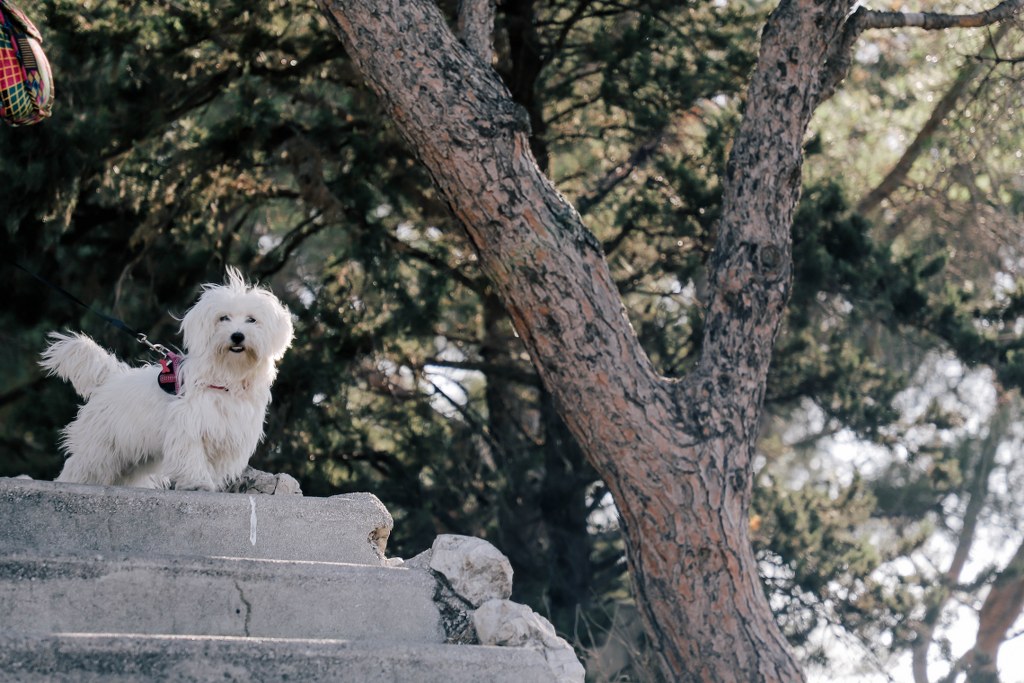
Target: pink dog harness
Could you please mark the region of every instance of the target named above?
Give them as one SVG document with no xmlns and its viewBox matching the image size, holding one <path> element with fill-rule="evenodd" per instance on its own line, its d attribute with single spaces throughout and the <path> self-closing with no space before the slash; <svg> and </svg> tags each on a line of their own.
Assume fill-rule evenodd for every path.
<svg viewBox="0 0 1024 683">
<path fill-rule="evenodd" d="M 158 386 L 167 393 L 173 395 L 181 395 L 181 370 L 183 357 L 173 352 L 168 350 L 165 357 L 159 360 L 162 369 L 158 376 Z M 208 387 L 213 389 L 220 390 L 227 392 L 228 388 L 223 386 L 210 384 Z"/>
<path fill-rule="evenodd" d="M 182 358 L 181 356 L 171 351 L 167 351 L 167 356 L 159 360 L 162 369 L 158 376 L 158 384 L 160 388 L 169 394 L 176 395 L 180 393 L 180 380 L 178 371 Z"/>
</svg>

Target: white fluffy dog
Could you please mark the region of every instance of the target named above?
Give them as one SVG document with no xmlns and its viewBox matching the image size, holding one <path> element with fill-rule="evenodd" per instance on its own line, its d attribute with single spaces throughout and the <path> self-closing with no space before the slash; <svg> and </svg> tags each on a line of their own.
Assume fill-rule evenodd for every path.
<svg viewBox="0 0 1024 683">
<path fill-rule="evenodd" d="M 180 321 L 187 355 L 180 361 L 177 374 L 178 394 L 169 393 L 157 385 L 162 366 L 129 367 L 84 335 L 55 333 L 39 364 L 49 372 L 71 382 L 78 394 L 87 401 L 63 432 L 62 447 L 69 456 L 57 481 L 77 483 L 212 490 L 221 490 L 241 475 L 263 435 L 263 425 L 278 361 L 292 342 L 293 328 L 289 312 L 270 291 L 247 284 L 238 270 L 228 267 L 225 285 L 204 284 L 200 298 Z"/>
</svg>

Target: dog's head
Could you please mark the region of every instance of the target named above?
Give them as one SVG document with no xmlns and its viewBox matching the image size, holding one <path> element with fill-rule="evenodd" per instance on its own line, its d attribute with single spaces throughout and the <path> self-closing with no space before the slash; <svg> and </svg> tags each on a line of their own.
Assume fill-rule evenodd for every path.
<svg viewBox="0 0 1024 683">
<path fill-rule="evenodd" d="M 219 359 L 224 365 L 251 366 L 265 360 L 278 361 L 290 345 L 293 337 L 293 327 L 289 311 L 270 291 L 247 283 L 237 269 L 228 266 L 224 285 L 212 284 L 204 285 L 201 296 L 182 318 L 181 328 L 187 352 Z"/>
</svg>

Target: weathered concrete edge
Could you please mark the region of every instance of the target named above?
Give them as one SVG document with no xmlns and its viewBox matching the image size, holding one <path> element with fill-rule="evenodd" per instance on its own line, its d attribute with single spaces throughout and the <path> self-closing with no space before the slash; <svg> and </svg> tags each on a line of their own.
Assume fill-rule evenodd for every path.
<svg viewBox="0 0 1024 683">
<path fill-rule="evenodd" d="M 527 649 L 441 644 L 392 645 L 332 640 L 166 636 L 143 636 L 135 634 L 67 634 L 36 636 L 0 634 L 0 683 L 118 682 L 141 681 L 193 683 L 230 680 L 276 683 L 283 680 L 299 680 L 309 683 L 409 683 L 479 683 L 555 683 L 550 670 L 541 653 Z"/>
<path fill-rule="evenodd" d="M 0 478 L 0 547 L 11 553 L 44 551 L 55 554 L 95 553 L 216 555 L 268 559 L 329 561 L 381 565 L 394 519 L 375 495 L 367 493 L 344 494 L 327 498 L 154 490 L 123 487 L 90 486 L 24 479 Z M 54 513 L 61 515 L 61 524 L 52 523 Z"/>
<path fill-rule="evenodd" d="M 161 557 L 92 558 L 84 557 L 45 558 L 20 556 L 0 558 L 0 614 L 5 614 L 1 630 L 41 634 L 68 631 L 125 631 L 154 634 L 192 634 L 312 638 L 340 638 L 386 642 L 440 643 L 445 639 L 438 610 L 433 601 L 434 583 L 431 578 L 407 569 L 352 564 L 241 559 Z"/>
</svg>

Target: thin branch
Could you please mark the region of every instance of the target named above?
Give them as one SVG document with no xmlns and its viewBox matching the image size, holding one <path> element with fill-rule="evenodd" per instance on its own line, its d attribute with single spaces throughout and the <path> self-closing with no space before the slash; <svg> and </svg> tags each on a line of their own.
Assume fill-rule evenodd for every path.
<svg viewBox="0 0 1024 683">
<path fill-rule="evenodd" d="M 902 28 L 906 27 L 927 30 L 942 30 L 952 28 L 974 28 L 988 26 L 1013 17 L 1024 8 L 1024 0 L 1005 0 L 994 7 L 984 11 L 970 14 L 955 14 L 924 12 L 891 12 L 872 10 L 861 7 L 854 15 L 852 20 L 860 32 L 871 29 Z"/>
<path fill-rule="evenodd" d="M 350 213 L 345 205 L 330 189 L 324 180 L 323 159 L 318 148 L 302 133 L 297 132 L 281 145 L 278 151 L 281 159 L 290 165 L 296 182 L 301 200 L 308 206 L 319 212 L 325 222 L 334 222 L 344 219 Z"/>
<path fill-rule="evenodd" d="M 255 266 L 256 271 L 262 278 L 266 278 L 279 272 L 288 261 L 292 254 L 309 238 L 325 229 L 329 224 L 318 219 L 322 218 L 322 214 L 315 209 L 309 216 L 302 220 L 283 237 L 280 243 L 257 260 Z M 271 255 L 276 259 L 271 263 Z"/>
<path fill-rule="evenodd" d="M 1014 65 L 1024 63 L 1024 57 L 1015 57 L 1011 58 L 1007 57 L 986 56 L 984 57 L 976 57 L 977 60 L 995 64 L 1010 64 Z"/>
<path fill-rule="evenodd" d="M 964 492 L 968 495 L 968 502 L 953 557 L 938 586 L 933 594 L 934 598 L 921 622 L 915 626 L 917 638 L 912 648 L 912 670 L 915 683 L 929 683 L 928 670 L 928 657 L 942 613 L 957 586 L 974 542 L 981 511 L 987 501 L 989 489 L 989 479 L 995 463 L 995 456 L 1002 439 L 1010 411 L 1005 406 L 991 422 L 989 434 L 980 445 L 980 461 L 971 468 L 975 476 Z"/>
<path fill-rule="evenodd" d="M 592 0 L 578 0 L 576 6 L 568 18 L 564 21 L 557 37 L 553 42 L 551 50 L 552 54 L 561 54 L 566 42 L 571 31 L 584 17 L 587 9 L 592 4 Z"/>
<path fill-rule="evenodd" d="M 901 157 L 881 182 L 859 201 L 856 212 L 863 214 L 874 210 L 882 201 L 890 196 L 906 179 L 913 165 L 927 146 L 931 139 L 949 113 L 953 110 L 981 69 L 978 59 L 971 59 L 963 66 L 950 88 L 936 104 L 929 118 L 916 135 Z M 994 51 L 999 42 L 1005 35 L 1011 24 L 1007 23 L 1000 26 L 984 49 Z"/>
<path fill-rule="evenodd" d="M 624 162 L 618 165 L 601 178 L 592 192 L 577 199 L 576 204 L 577 211 L 582 215 L 586 215 L 591 208 L 599 203 L 632 173 L 637 168 L 644 165 L 655 153 L 661 145 L 665 135 L 664 130 L 658 132 L 651 138 L 639 145 Z"/>
<path fill-rule="evenodd" d="M 988 26 L 1012 18 L 1024 9 L 1024 0 L 1005 0 L 991 9 L 971 14 L 955 14 L 920 12 L 911 13 L 870 10 L 862 6 L 851 15 L 842 32 L 831 48 L 827 57 L 827 68 L 823 70 L 819 90 L 819 101 L 822 102 L 830 98 L 849 71 L 853 46 L 857 38 L 865 31 L 873 29 L 900 28 L 919 28 L 925 30 L 940 30 L 954 28 L 974 28 Z"/>
<path fill-rule="evenodd" d="M 419 249 L 391 234 L 386 234 L 385 238 L 395 251 L 427 265 L 439 272 L 448 274 L 451 278 L 471 291 L 479 293 L 483 290 L 486 284 L 481 278 L 475 278 L 465 273 L 456 266 L 450 264 L 444 259 Z"/>
<path fill-rule="evenodd" d="M 492 449 L 502 457 L 507 459 L 508 455 L 504 444 L 494 437 L 485 420 L 479 416 L 467 406 L 457 401 L 446 393 L 441 387 L 424 374 L 419 379 L 430 386 L 438 396 L 439 396 L 457 412 L 461 415 L 465 422 L 477 432 Z"/>
<path fill-rule="evenodd" d="M 510 364 L 464 361 L 452 361 L 435 358 L 431 358 L 419 363 L 408 363 L 409 367 L 415 371 L 424 372 L 428 366 L 458 370 L 473 371 L 479 372 L 489 377 L 498 377 L 535 388 L 540 388 L 540 383 L 536 374 Z"/>
</svg>

